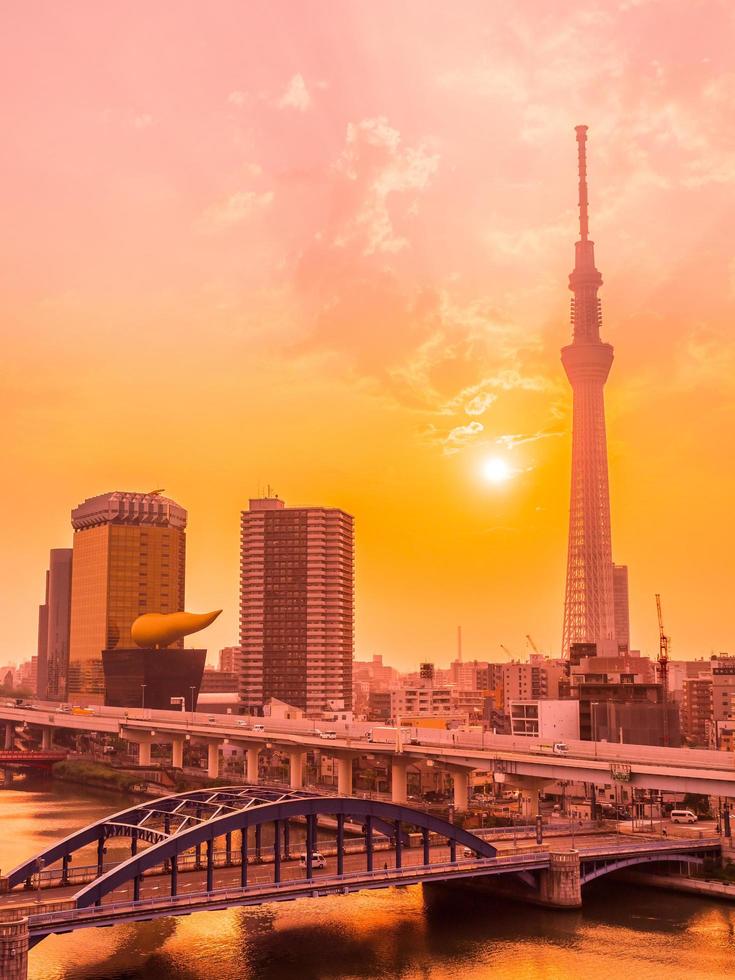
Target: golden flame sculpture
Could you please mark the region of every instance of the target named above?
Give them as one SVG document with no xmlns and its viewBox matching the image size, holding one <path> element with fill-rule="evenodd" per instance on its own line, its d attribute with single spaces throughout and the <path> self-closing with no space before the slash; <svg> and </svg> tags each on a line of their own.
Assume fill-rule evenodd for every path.
<svg viewBox="0 0 735 980">
<path fill-rule="evenodd" d="M 165 647 L 186 636 L 202 630 L 211 624 L 220 614 L 223 610 L 217 610 L 208 613 L 198 614 L 183 612 L 178 612 L 169 614 L 149 613 L 139 616 L 133 623 L 131 627 L 131 636 L 136 645 L 143 648 L 160 648 Z"/>
</svg>

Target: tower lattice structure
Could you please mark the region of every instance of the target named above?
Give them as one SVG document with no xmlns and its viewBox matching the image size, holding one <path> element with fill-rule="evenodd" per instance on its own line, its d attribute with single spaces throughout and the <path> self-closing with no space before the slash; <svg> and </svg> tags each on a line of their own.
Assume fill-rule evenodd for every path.
<svg viewBox="0 0 735 980">
<path fill-rule="evenodd" d="M 604 397 L 604 388 L 613 360 L 613 347 L 600 339 L 601 308 L 597 293 L 603 278 L 595 266 L 593 242 L 589 239 L 586 167 L 586 126 L 577 126 L 576 130 L 578 147 L 580 238 L 575 245 L 575 267 L 569 278 L 569 287 L 574 295 L 571 309 L 572 343 L 562 348 L 561 359 L 573 391 L 573 427 L 571 492 L 562 652 L 568 657 L 571 643 L 597 643 L 599 653 L 614 647 L 615 633 L 612 549 Z"/>
</svg>

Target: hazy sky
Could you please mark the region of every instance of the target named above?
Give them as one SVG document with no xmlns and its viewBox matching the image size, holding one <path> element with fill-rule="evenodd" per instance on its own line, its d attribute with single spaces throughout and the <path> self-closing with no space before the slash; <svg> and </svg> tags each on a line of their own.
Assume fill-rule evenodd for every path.
<svg viewBox="0 0 735 980">
<path fill-rule="evenodd" d="M 268 481 L 289 504 L 339 505 L 355 515 L 357 536 L 357 656 L 379 653 L 402 666 L 453 655 L 457 623 L 463 623 L 466 656 L 500 657 L 499 642 L 523 654 L 526 633 L 555 654 L 560 647 L 570 464 L 570 394 L 558 353 L 570 336 L 568 281 L 576 232 L 576 123 L 588 123 L 591 225 L 603 285 L 603 334 L 617 353 L 607 388 L 614 557 L 630 566 L 633 643 L 652 653 L 657 645 L 654 592 L 661 591 L 675 658 L 735 648 L 732 596 L 735 387 L 735 7 L 729 2 L 630 0 L 575 3 L 538 0 L 308 2 L 34 2 L 7 0 L 0 35 L 3 153 L 0 157 L 3 445 L 0 663 L 33 654 L 48 548 L 71 544 L 70 508 L 103 491 L 163 489 L 189 510 L 187 607 L 194 612 L 224 606 L 224 614 L 206 635 L 210 653 L 237 639 L 239 511 Z M 515 475 L 499 487 L 482 479 L 483 460 L 504 458 Z"/>
</svg>

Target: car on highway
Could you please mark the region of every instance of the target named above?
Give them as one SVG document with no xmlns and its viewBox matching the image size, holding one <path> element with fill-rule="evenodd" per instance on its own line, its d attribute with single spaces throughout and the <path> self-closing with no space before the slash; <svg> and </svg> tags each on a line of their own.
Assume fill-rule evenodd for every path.
<svg viewBox="0 0 735 980">
<path fill-rule="evenodd" d="M 315 850 L 312 854 L 312 869 L 325 869 L 327 864 L 326 859 L 322 853 Z M 301 854 L 299 861 L 300 867 L 306 868 L 307 864 L 307 854 Z"/>
<path fill-rule="evenodd" d="M 254 724 L 252 728 L 253 733 L 254 732 L 265 732 L 265 726 L 262 724 Z"/>
<path fill-rule="evenodd" d="M 248 722 L 244 720 L 241 720 L 237 721 L 237 727 L 246 728 L 250 727 L 249 726 Z"/>
<path fill-rule="evenodd" d="M 328 730 L 330 731 L 323 731 L 319 732 L 319 737 L 324 739 L 337 740 L 337 733 L 334 731 Z"/>
</svg>

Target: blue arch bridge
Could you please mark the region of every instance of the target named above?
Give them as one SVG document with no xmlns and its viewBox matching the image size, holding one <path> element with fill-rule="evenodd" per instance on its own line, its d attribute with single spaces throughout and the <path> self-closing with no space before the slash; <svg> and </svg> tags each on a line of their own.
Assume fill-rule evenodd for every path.
<svg viewBox="0 0 735 980">
<path fill-rule="evenodd" d="M 463 882 L 553 907 L 579 907 L 583 885 L 602 875 L 643 864 L 688 866 L 721 856 L 718 839 L 639 840 L 614 837 L 578 837 L 566 851 L 552 837 L 547 845 L 528 844 L 505 848 L 423 810 L 391 802 L 240 785 L 184 792 L 141 803 L 89 825 L 55 843 L 0 878 L 0 963 L 3 943 L 18 942 L 33 946 L 50 933 L 195 912 L 400 885 Z M 120 859 L 107 862 L 108 850 Z"/>
</svg>

